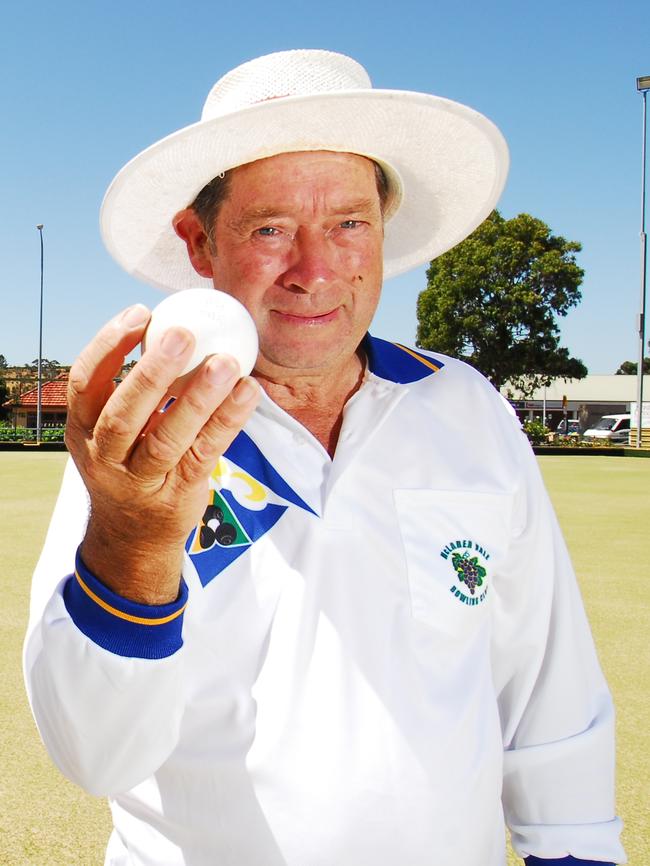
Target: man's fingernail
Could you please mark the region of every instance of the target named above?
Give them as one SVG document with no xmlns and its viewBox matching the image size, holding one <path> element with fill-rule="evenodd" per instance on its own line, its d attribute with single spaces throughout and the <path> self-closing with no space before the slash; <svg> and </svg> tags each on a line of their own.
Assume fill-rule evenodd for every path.
<svg viewBox="0 0 650 866">
<path fill-rule="evenodd" d="M 140 326 L 148 320 L 150 313 L 148 309 L 143 304 L 137 304 L 130 307 L 124 311 L 120 319 L 121 323 L 133 328 Z"/>
<path fill-rule="evenodd" d="M 169 358 L 174 358 L 180 356 L 190 344 L 191 336 L 188 331 L 177 328 L 171 328 L 165 332 L 160 343 L 160 346 L 164 354 Z"/>
<path fill-rule="evenodd" d="M 259 395 L 259 387 L 256 381 L 251 377 L 246 377 L 239 382 L 232 393 L 232 398 L 235 403 L 242 404 L 249 402 L 255 396 Z"/>
<path fill-rule="evenodd" d="M 216 355 L 208 360 L 206 364 L 206 374 L 210 382 L 215 385 L 219 385 L 224 384 L 234 377 L 239 375 L 239 367 L 235 359 L 227 355 L 222 356 Z"/>
</svg>

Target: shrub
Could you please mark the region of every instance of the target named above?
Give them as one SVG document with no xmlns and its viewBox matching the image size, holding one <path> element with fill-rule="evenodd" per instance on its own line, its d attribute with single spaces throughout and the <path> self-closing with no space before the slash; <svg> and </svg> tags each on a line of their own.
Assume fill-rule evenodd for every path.
<svg viewBox="0 0 650 866">
<path fill-rule="evenodd" d="M 550 433 L 549 429 L 544 425 L 542 421 L 538 419 L 524 421 L 523 428 L 524 432 L 528 438 L 532 445 L 540 445 L 547 441 L 548 434 Z"/>
<path fill-rule="evenodd" d="M 35 437 L 34 431 L 24 427 L 13 427 L 13 425 L 7 422 L 0 422 L 0 441 L 9 442 L 33 441 Z"/>
<path fill-rule="evenodd" d="M 32 428 L 28 428 L 21 426 L 14 427 L 10 422 L 0 422 L 0 442 L 32 442 L 36 441 L 36 431 Z M 41 431 L 41 442 L 64 442 L 65 426 L 59 427 L 44 427 Z"/>
<path fill-rule="evenodd" d="M 41 438 L 44 442 L 64 442 L 65 427 L 54 427 L 52 428 L 43 428 Z"/>
</svg>

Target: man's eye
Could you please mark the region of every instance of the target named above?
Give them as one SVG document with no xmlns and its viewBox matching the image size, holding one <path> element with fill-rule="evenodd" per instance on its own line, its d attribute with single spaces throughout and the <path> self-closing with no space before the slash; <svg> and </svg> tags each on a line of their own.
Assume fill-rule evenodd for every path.
<svg viewBox="0 0 650 866">
<path fill-rule="evenodd" d="M 274 236 L 279 233 L 277 229 L 273 227 L 269 226 L 265 226 L 256 230 L 256 233 L 261 236 L 270 237 Z"/>
<path fill-rule="evenodd" d="M 341 228 L 347 229 L 354 228 L 361 224 L 360 221 L 351 219 L 349 220 L 343 221 L 340 225 Z"/>
</svg>

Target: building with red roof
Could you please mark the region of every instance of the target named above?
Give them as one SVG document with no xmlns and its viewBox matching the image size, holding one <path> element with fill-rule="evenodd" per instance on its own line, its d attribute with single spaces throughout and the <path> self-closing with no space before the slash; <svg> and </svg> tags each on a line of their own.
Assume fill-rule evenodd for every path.
<svg viewBox="0 0 650 866">
<path fill-rule="evenodd" d="M 67 371 L 62 371 L 55 379 L 42 383 L 41 392 L 41 421 L 42 427 L 64 426 L 67 419 L 67 388 L 69 375 Z M 33 388 L 7 401 L 2 405 L 11 409 L 11 419 L 14 426 L 19 427 L 36 428 L 37 420 L 38 388 Z"/>
</svg>

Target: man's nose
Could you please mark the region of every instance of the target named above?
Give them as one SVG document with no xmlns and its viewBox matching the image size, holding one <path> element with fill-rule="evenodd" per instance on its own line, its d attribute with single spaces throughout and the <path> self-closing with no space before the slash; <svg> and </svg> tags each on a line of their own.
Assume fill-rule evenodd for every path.
<svg viewBox="0 0 650 866">
<path fill-rule="evenodd" d="M 332 242 L 320 231 L 299 229 L 294 239 L 288 266 L 281 278 L 281 282 L 284 287 L 293 291 L 311 293 L 318 291 L 332 282 L 336 276 L 335 268 L 337 253 Z"/>
</svg>

